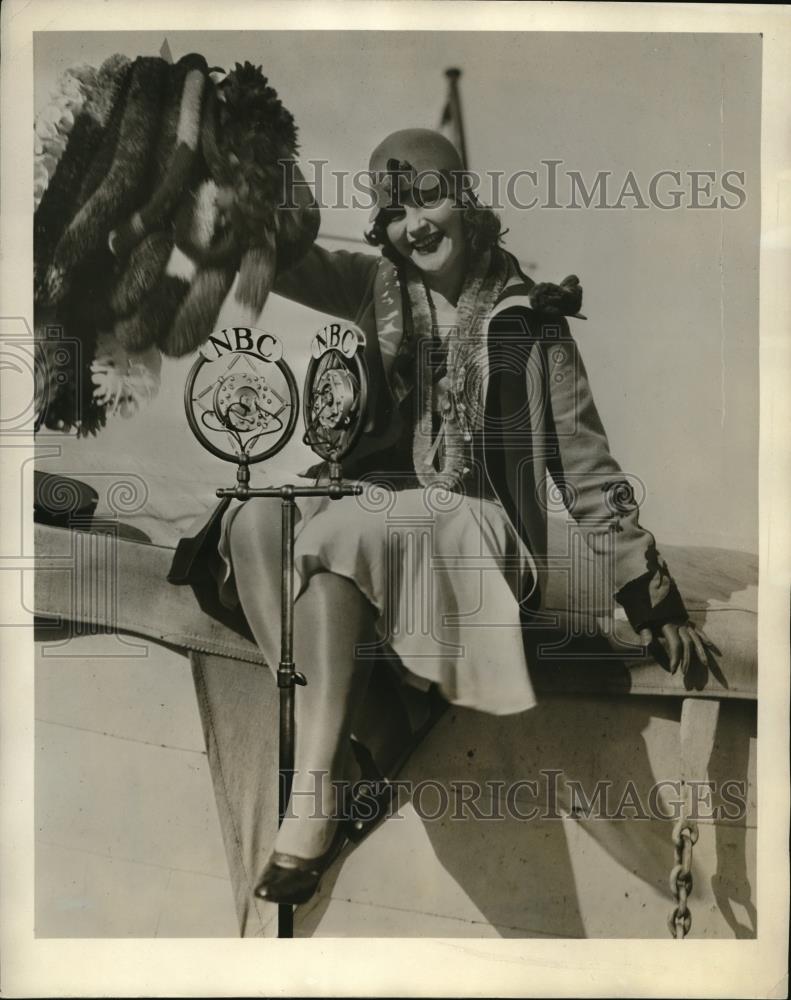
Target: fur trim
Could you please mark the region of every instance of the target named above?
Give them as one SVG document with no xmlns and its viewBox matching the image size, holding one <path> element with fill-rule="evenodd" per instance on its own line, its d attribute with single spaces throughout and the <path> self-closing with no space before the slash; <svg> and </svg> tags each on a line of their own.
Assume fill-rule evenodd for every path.
<svg viewBox="0 0 791 1000">
<path fill-rule="evenodd" d="M 203 96 L 208 68 L 202 59 L 203 65 L 189 70 L 185 80 L 176 137 L 177 148 L 182 145 L 187 146 L 194 154 L 198 149 Z"/>
<path fill-rule="evenodd" d="M 68 143 L 56 171 L 43 195 L 34 219 L 34 252 L 35 294 L 36 302 L 46 302 L 45 279 L 56 245 L 82 203 L 82 195 L 86 176 L 102 145 L 106 134 L 111 103 L 121 100 L 131 71 L 131 63 L 124 57 L 115 56 L 105 61 L 96 76 L 95 86 L 87 92 L 83 110 L 78 114 L 70 134 Z"/>
<path fill-rule="evenodd" d="M 141 350 L 165 338 L 175 318 L 179 308 L 189 291 L 190 285 L 196 274 L 195 264 L 172 245 L 152 288 L 143 299 L 135 314 L 116 324 L 115 331 L 121 343 L 129 350 Z"/>
<path fill-rule="evenodd" d="M 251 248 L 244 253 L 241 260 L 235 297 L 237 302 L 256 320 L 263 309 L 274 282 L 276 270 L 276 251 L 274 238 L 270 237 L 267 244 Z"/>
<path fill-rule="evenodd" d="M 163 275 L 173 247 L 172 234 L 166 231 L 165 223 L 150 233 L 150 237 L 138 242 L 145 235 L 145 226 L 140 213 L 135 213 L 127 224 L 135 231 L 137 244 L 118 282 L 112 302 L 116 314 L 129 317 L 140 305 L 145 294 L 152 290 Z M 155 165 L 154 187 L 159 188 L 168 175 L 176 142 L 184 95 L 184 81 L 196 57 L 186 57 L 173 66 L 169 66 L 169 77 L 166 88 L 167 92 L 154 159 Z"/>
<path fill-rule="evenodd" d="M 72 131 L 70 141 L 59 163 L 57 170 L 44 191 L 34 218 L 34 278 L 35 298 L 37 302 L 45 302 L 47 298 L 45 279 L 57 243 L 79 205 L 79 189 L 91 158 L 101 142 L 102 128 L 86 110 L 79 114 Z"/>
<path fill-rule="evenodd" d="M 234 280 L 235 269 L 215 267 L 203 267 L 198 271 L 186 297 L 180 306 L 172 327 L 158 342 L 163 354 L 172 357 L 181 357 L 195 351 L 204 343 L 214 330 L 217 317 L 227 294 Z"/>
<path fill-rule="evenodd" d="M 38 209 L 36 254 L 37 286 L 46 272 L 46 287 L 36 301 L 58 306 L 58 322 L 74 334 L 78 375 L 50 391 L 47 420 L 77 427 L 78 434 L 95 433 L 110 412 L 133 413 L 153 385 L 143 369 L 135 393 L 122 387 L 133 356 L 147 351 L 159 362 L 159 348 L 175 358 L 196 351 L 213 331 L 219 312 L 232 287 L 237 311 L 260 315 L 279 266 L 291 266 L 314 241 L 319 225 L 318 209 L 306 185 L 294 187 L 295 209 L 282 209 L 284 190 L 281 160 L 296 157 L 295 123 L 257 67 L 240 63 L 215 86 L 204 58 L 191 54 L 172 67 L 162 59 L 140 58 L 131 63 L 119 57 L 103 65 L 82 105 L 43 118 L 36 135 Z M 114 275 L 118 256 L 127 260 L 121 276 Z M 70 154 L 76 136 L 84 145 Z M 201 184 L 207 169 L 213 180 Z"/>
<path fill-rule="evenodd" d="M 201 250 L 208 249 L 211 245 L 218 217 L 218 189 L 213 182 L 207 181 L 200 186 L 195 195 L 194 200 L 193 212 L 189 220 L 189 240 L 191 247 Z"/>
<path fill-rule="evenodd" d="M 183 203 L 177 214 L 175 222 L 175 245 L 198 264 L 208 266 L 236 265 L 240 255 L 235 232 L 227 224 L 227 216 L 219 209 L 219 198 L 227 195 L 224 189 L 220 191 L 214 181 L 204 181 Z"/>
<path fill-rule="evenodd" d="M 178 247 L 174 246 L 173 250 L 167 264 L 165 271 L 166 275 L 178 277 L 185 281 L 189 284 L 194 278 L 197 272 L 197 268 L 194 261 L 183 253 Z"/>
<path fill-rule="evenodd" d="M 158 58 L 140 58 L 135 62 L 125 108 L 121 122 L 115 154 L 108 174 L 74 218 L 56 248 L 47 278 L 47 283 L 51 301 L 56 302 L 62 299 L 67 290 L 76 268 L 102 244 L 111 225 L 139 194 L 146 176 L 151 143 L 158 121 L 158 112 L 168 64 Z"/>
<path fill-rule="evenodd" d="M 91 103 L 97 120 L 101 122 L 104 130 L 102 142 L 84 178 L 80 191 L 80 205 L 84 204 L 95 191 L 107 174 L 111 166 L 118 142 L 119 131 L 135 66 L 128 59 L 125 63 L 119 63 L 121 74 L 118 79 L 118 87 L 100 90 L 97 82 L 97 90 Z M 103 76 L 101 69 L 99 79 Z"/>
<path fill-rule="evenodd" d="M 168 234 L 161 231 L 150 234 L 134 249 L 127 265 L 111 296 L 110 305 L 117 316 L 130 316 L 140 305 L 145 297 L 155 286 L 162 275 L 169 259 L 173 248 L 173 238 Z"/>
<path fill-rule="evenodd" d="M 509 271 L 508 261 L 503 253 L 496 249 L 481 256 L 468 274 L 458 302 L 458 326 L 448 332 L 446 342 L 447 358 L 446 373 L 438 373 L 430 364 L 427 350 L 421 348 L 435 337 L 436 324 L 433 306 L 422 276 L 414 265 L 407 264 L 406 279 L 412 317 L 414 342 L 418 345 L 419 370 L 415 373 L 419 407 L 413 438 L 413 462 L 418 479 L 422 486 L 435 485 L 454 490 L 464 475 L 465 445 L 471 441 L 475 423 L 481 416 L 482 390 L 481 367 L 485 365 L 485 341 L 482 335 L 484 325 L 507 280 Z M 433 424 L 437 408 L 441 415 L 441 427 L 435 436 Z M 438 457 L 439 470 L 434 466 Z"/>
<path fill-rule="evenodd" d="M 67 432 L 75 429 L 78 436 L 95 435 L 105 422 L 104 407 L 93 398 L 90 369 L 95 352 L 97 336 L 92 313 L 83 300 L 62 305 L 57 318 L 57 325 L 60 329 L 60 336 L 54 338 L 42 337 L 37 323 L 37 357 L 46 385 L 43 412 L 39 414 L 40 421 L 49 429 Z"/>
<path fill-rule="evenodd" d="M 116 53 L 107 58 L 102 64 L 96 76 L 95 85 L 89 95 L 88 102 L 86 106 L 102 126 L 106 126 L 119 95 L 122 84 L 130 79 L 133 65 L 130 59 L 124 55 Z"/>
<path fill-rule="evenodd" d="M 159 145 L 160 159 L 162 146 L 170 145 L 170 156 L 167 165 L 162 172 L 155 190 L 147 205 L 134 214 L 131 219 L 110 234 L 110 246 L 116 257 L 126 257 L 145 234 L 165 224 L 185 190 L 189 186 L 196 160 L 203 93 L 206 81 L 207 67 L 203 59 L 203 68 L 188 68 L 178 97 L 179 114 L 174 133 L 167 127 L 168 121 L 163 128 L 163 138 Z M 183 65 L 173 68 L 178 71 L 177 81 L 183 76 Z M 201 58 L 192 56 L 191 62 Z"/>
<path fill-rule="evenodd" d="M 163 275 L 156 286 L 146 297 L 134 315 L 116 323 L 114 332 L 120 344 L 128 351 L 139 352 L 164 341 L 181 305 L 189 292 L 189 283 L 178 277 L 170 275 Z"/>
<path fill-rule="evenodd" d="M 208 91 L 204 105 L 201 123 L 200 142 L 201 152 L 210 175 L 218 183 L 222 183 L 224 175 L 224 162 L 219 143 L 219 112 L 220 104 L 216 87 L 210 87 Z"/>
</svg>

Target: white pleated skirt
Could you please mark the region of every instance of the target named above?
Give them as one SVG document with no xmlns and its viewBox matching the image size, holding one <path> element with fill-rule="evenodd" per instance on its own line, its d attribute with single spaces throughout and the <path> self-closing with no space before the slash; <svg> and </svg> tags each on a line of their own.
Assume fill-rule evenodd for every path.
<svg viewBox="0 0 791 1000">
<path fill-rule="evenodd" d="M 389 490 L 369 485 L 361 497 L 311 497 L 298 499 L 295 533 L 295 591 L 298 597 L 316 572 L 330 571 L 352 580 L 375 610 L 379 638 L 391 659 L 394 652 L 411 682 L 423 687 L 433 681 L 450 703 L 497 714 L 512 714 L 531 708 L 536 702 L 522 640 L 518 601 L 533 589 L 537 576 L 533 558 L 498 502 L 430 489 Z M 231 561 L 230 533 L 241 503 L 234 501 L 223 516 L 219 549 L 221 565 L 218 583 L 220 600 L 229 608 L 240 604 Z"/>
</svg>

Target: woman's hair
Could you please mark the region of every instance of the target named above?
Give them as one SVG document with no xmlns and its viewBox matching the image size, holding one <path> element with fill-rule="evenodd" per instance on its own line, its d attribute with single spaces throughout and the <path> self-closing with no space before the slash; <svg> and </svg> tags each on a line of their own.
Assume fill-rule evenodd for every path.
<svg viewBox="0 0 791 1000">
<path fill-rule="evenodd" d="M 464 205 L 462 218 L 466 244 L 472 260 L 496 246 L 502 244 L 502 238 L 508 231 L 503 230 L 501 220 L 491 208 L 481 205 L 476 201 Z M 382 254 L 397 265 L 402 259 L 401 255 L 394 249 L 387 235 L 387 227 L 393 216 L 393 210 L 383 209 L 376 218 L 371 229 L 363 235 L 369 245 L 382 248 Z"/>
</svg>

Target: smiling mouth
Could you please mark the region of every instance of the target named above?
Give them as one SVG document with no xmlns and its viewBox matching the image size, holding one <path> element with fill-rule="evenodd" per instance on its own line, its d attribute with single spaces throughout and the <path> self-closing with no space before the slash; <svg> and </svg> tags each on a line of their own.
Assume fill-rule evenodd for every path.
<svg viewBox="0 0 791 1000">
<path fill-rule="evenodd" d="M 444 233 L 436 233 L 431 236 L 412 244 L 413 251 L 421 255 L 433 252 L 439 245 L 444 237 Z"/>
</svg>

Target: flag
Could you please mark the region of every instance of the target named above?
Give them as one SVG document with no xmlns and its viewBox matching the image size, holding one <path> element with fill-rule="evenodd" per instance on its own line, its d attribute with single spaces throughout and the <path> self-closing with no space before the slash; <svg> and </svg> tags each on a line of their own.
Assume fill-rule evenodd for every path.
<svg viewBox="0 0 791 1000">
<path fill-rule="evenodd" d="M 448 82 L 448 94 L 440 119 L 439 131 L 449 139 L 456 147 L 461 157 L 463 169 L 468 170 L 468 164 L 458 82 L 462 70 L 455 68 L 450 68 L 445 71 Z"/>
</svg>

